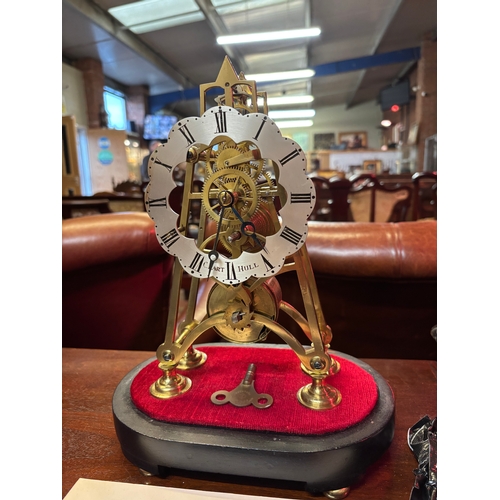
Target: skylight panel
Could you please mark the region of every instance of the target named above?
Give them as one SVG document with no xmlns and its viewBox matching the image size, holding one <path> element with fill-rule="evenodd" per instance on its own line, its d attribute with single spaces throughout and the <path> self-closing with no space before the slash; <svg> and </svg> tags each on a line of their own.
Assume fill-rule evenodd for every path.
<svg viewBox="0 0 500 500">
<path fill-rule="evenodd" d="M 199 21 L 204 19 L 203 13 L 199 10 L 198 6 L 194 0 L 184 0 L 181 2 L 177 0 L 143 0 L 136 2 L 111 8 L 108 12 L 125 26 L 133 32 L 138 34 Z"/>
<path fill-rule="evenodd" d="M 265 7 L 271 6 L 284 3 L 289 0 L 212 0 L 213 5 L 219 15 L 233 14 L 239 12 L 243 12 Z"/>
</svg>

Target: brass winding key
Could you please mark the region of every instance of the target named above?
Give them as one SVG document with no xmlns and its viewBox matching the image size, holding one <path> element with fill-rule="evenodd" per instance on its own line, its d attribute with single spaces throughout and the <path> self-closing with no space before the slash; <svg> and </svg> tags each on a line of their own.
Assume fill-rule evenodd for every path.
<svg viewBox="0 0 500 500">
<path fill-rule="evenodd" d="M 273 397 L 267 394 L 258 394 L 254 388 L 255 364 L 251 363 L 243 380 L 236 388 L 231 391 L 220 390 L 213 393 L 210 400 L 215 404 L 220 405 L 225 404 L 229 402 L 235 406 L 240 407 L 248 406 L 251 404 L 258 408 L 268 408 L 273 402 Z"/>
</svg>

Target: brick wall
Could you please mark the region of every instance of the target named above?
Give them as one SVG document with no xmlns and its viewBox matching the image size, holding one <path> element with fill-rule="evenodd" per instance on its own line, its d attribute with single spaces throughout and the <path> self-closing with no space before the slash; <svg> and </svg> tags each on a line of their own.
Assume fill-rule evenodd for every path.
<svg viewBox="0 0 500 500">
<path fill-rule="evenodd" d="M 418 124 L 416 171 L 423 171 L 424 163 L 424 151 L 426 138 L 437 133 L 437 41 L 434 34 L 427 34 L 421 44 L 421 56 L 416 66 L 408 75 L 411 89 L 416 89 L 416 91 L 411 90 L 412 99 L 409 105 L 402 106 L 398 112 L 387 111 L 383 112 L 383 118 L 389 120 L 394 124 L 401 123 L 404 127 L 400 139 L 406 144 L 413 124 Z M 382 132 L 384 145 L 392 142 L 392 127 Z"/>
<path fill-rule="evenodd" d="M 86 58 L 75 61 L 74 66 L 82 72 L 85 86 L 85 95 L 87 104 L 88 128 L 100 128 L 101 124 L 100 117 L 101 106 L 103 106 L 103 95 L 105 80 L 101 62 L 90 58 Z M 141 147 L 148 148 L 142 138 L 144 123 L 144 118 L 147 112 L 149 90 L 147 86 L 132 86 L 127 88 L 126 92 L 127 102 L 127 119 L 136 123 L 136 131 L 141 139 Z"/>
<path fill-rule="evenodd" d="M 104 75 L 102 70 L 102 66 L 101 62 L 90 58 L 86 58 L 75 61 L 74 66 L 78 69 L 82 71 L 85 87 L 85 93 L 87 106 L 88 126 L 90 128 L 99 128 L 101 124 L 100 119 L 100 111 L 103 104 Z"/>
<path fill-rule="evenodd" d="M 135 122 L 136 130 L 140 137 L 141 147 L 147 148 L 146 142 L 142 139 L 144 128 L 144 118 L 148 111 L 148 105 L 149 87 L 142 85 L 138 86 L 131 86 L 127 88 L 127 120 Z"/>
<path fill-rule="evenodd" d="M 418 170 L 423 172 L 424 162 L 424 151 L 426 138 L 437 133 L 437 42 L 433 34 L 428 34 L 422 43 L 421 48 L 421 58 L 418 65 L 417 82 L 418 88 L 416 98 L 416 120 L 419 124 L 418 141 Z"/>
</svg>

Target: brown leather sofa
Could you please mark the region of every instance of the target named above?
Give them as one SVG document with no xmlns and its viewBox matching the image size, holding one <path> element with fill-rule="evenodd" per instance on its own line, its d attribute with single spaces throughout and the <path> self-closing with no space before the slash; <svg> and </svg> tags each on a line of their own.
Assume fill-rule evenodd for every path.
<svg viewBox="0 0 500 500">
<path fill-rule="evenodd" d="M 331 348 L 358 357 L 418 359 L 436 359 L 436 343 L 429 332 L 437 322 L 437 223 L 433 219 L 414 222 L 388 223 L 310 222 L 307 246 L 314 272 L 324 315 L 333 332 Z M 62 285 L 63 346 L 117 349 L 139 349 L 155 351 L 164 338 L 173 259 L 162 250 L 155 237 L 153 223 L 146 213 L 116 213 L 63 220 L 63 262 Z M 278 275 L 284 299 L 303 313 L 302 300 L 294 272 Z M 305 344 L 309 343 L 304 333 L 282 312 L 278 320 Z M 270 333 L 266 342 L 282 343 L 278 336 Z M 219 340 L 217 336 L 206 335 L 198 341 Z"/>
<path fill-rule="evenodd" d="M 162 250 L 156 239 L 152 222 L 146 213 L 134 213 L 130 212 L 79 217 L 62 221 L 62 346 L 67 347 L 145 350 L 155 349 L 164 339 L 173 258 Z"/>
<path fill-rule="evenodd" d="M 388 223 L 359 223 L 310 222 L 307 245 L 326 322 L 331 327 L 333 336 L 331 348 L 358 357 L 416 359 L 437 359 L 437 345 L 431 334 L 431 329 L 437 325 L 437 221 L 428 219 L 414 222 Z M 303 313 L 300 291 L 293 272 L 277 276 L 283 292 L 283 300 L 294 305 Z M 279 321 L 304 343 L 308 340 L 286 315 L 281 315 Z M 276 341 L 271 334 L 267 341 Z"/>
</svg>

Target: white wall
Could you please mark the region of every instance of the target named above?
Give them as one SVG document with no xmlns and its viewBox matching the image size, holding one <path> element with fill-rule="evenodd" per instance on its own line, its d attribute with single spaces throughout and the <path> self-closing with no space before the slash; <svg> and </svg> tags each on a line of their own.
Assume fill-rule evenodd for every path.
<svg viewBox="0 0 500 500">
<path fill-rule="evenodd" d="M 346 110 L 344 105 L 334 106 L 318 109 L 313 119 L 314 125 L 305 129 L 294 128 L 284 129 L 284 134 L 292 136 L 302 133 L 307 133 L 309 138 L 308 145 L 300 144 L 307 151 L 312 151 L 314 147 L 314 134 L 327 133 L 335 133 L 335 141 L 338 145 L 338 134 L 345 132 L 362 132 L 366 131 L 368 135 L 368 148 L 373 149 L 380 149 L 381 145 L 382 134 L 379 128 L 383 115 L 379 105 L 374 100 L 370 102 L 358 105 Z"/>
<path fill-rule="evenodd" d="M 87 110 L 83 75 L 81 71 L 62 62 L 62 86 L 63 108 L 63 115 L 71 115 L 75 116 L 77 125 L 87 127 L 88 125 Z"/>
</svg>

